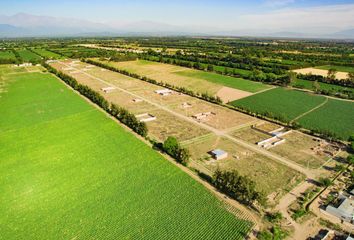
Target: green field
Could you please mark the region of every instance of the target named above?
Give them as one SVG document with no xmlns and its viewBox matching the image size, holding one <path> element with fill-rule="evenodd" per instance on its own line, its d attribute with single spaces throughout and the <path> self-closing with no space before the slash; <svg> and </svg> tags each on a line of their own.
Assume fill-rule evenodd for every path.
<svg viewBox="0 0 354 240">
<path fill-rule="evenodd" d="M 323 106 L 307 114 L 296 120 L 298 122 L 304 127 L 311 130 L 328 130 L 335 133 L 341 138 L 346 140 L 350 135 L 354 133 L 354 110 L 354 102 L 330 99 L 326 102 L 326 97 L 307 93 L 299 91 L 282 88 L 277 88 L 262 93 L 251 96 L 232 102 L 231 105 L 243 108 L 260 114 L 267 115 L 271 113 L 273 117 L 281 117 L 281 120 L 290 121 L 318 106 L 322 103 L 325 103 Z"/>
<path fill-rule="evenodd" d="M 51 75 L 36 73 L 3 75 L 6 91 L 0 93 L 1 102 L 0 107 L 0 190 L 0 225 L 1 239 L 174 239 L 242 239 L 251 226 L 248 222 L 238 219 L 232 214 L 225 210 L 224 205 L 201 185 L 108 117 L 80 97 Z"/>
<path fill-rule="evenodd" d="M 45 49 L 34 49 L 32 50 L 38 54 L 38 55 L 48 58 L 54 59 L 58 59 L 62 58 L 59 54 L 49 51 Z"/>
<path fill-rule="evenodd" d="M 315 68 L 324 70 L 335 69 L 338 71 L 343 72 L 354 72 L 354 67 L 346 66 L 341 66 L 335 65 L 337 66 L 331 65 L 326 65 L 322 66 L 316 66 Z"/>
<path fill-rule="evenodd" d="M 349 91 L 353 93 L 354 93 L 354 89 L 353 88 L 345 87 L 337 85 L 330 84 L 326 83 L 318 82 L 319 87 L 320 85 L 320 90 L 324 90 L 343 91 Z M 293 83 L 292 81 L 292 86 L 297 87 L 298 87 L 310 90 L 314 90 L 313 83 L 315 82 L 301 79 L 296 79 Z"/>
<path fill-rule="evenodd" d="M 36 61 L 40 61 L 41 59 L 42 58 L 38 55 L 26 49 L 22 49 L 20 50 L 16 50 L 24 62 Z"/>
<path fill-rule="evenodd" d="M 261 83 L 255 82 L 254 82 L 240 78 L 236 78 L 227 76 L 224 76 L 219 74 L 201 71 L 193 71 L 188 70 L 184 71 L 180 71 L 175 73 L 182 76 L 183 76 L 201 79 L 229 87 L 253 93 L 269 88 L 269 86 Z"/>
<path fill-rule="evenodd" d="M 309 129 L 318 129 L 331 131 L 336 133 L 340 137 L 346 140 L 354 133 L 354 102 L 343 101 L 339 100 L 330 99 L 325 105 L 321 107 L 301 118 L 299 121 L 301 125 Z"/>
<path fill-rule="evenodd" d="M 0 59 L 10 59 L 15 60 L 16 58 L 12 51 L 4 50 L 0 50 Z"/>
<path fill-rule="evenodd" d="M 231 105 L 239 107 L 250 110 L 250 111 L 262 114 L 272 113 L 273 115 L 281 117 L 284 121 L 289 121 L 306 112 L 312 109 L 320 104 L 325 101 L 326 97 L 313 95 L 301 91 L 291 90 L 283 88 L 276 88 L 265 92 L 257 94 L 232 102 Z"/>
</svg>

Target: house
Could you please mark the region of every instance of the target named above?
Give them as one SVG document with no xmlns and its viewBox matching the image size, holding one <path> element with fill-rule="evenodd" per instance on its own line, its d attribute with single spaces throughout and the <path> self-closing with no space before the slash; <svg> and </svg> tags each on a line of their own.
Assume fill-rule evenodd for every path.
<svg viewBox="0 0 354 240">
<path fill-rule="evenodd" d="M 220 149 L 214 149 L 216 150 L 212 150 L 210 153 L 212 157 L 216 160 L 219 160 L 224 159 L 228 157 L 228 153 Z"/>
<path fill-rule="evenodd" d="M 162 89 L 160 90 L 155 90 L 154 92 L 158 94 L 163 96 L 167 96 L 173 93 L 173 91 L 169 89 Z"/>
<path fill-rule="evenodd" d="M 350 223 L 354 223 L 354 200 L 353 195 L 348 196 L 341 194 L 340 194 L 335 204 L 333 205 L 329 205 L 326 207 L 326 211 L 342 220 Z"/>
</svg>

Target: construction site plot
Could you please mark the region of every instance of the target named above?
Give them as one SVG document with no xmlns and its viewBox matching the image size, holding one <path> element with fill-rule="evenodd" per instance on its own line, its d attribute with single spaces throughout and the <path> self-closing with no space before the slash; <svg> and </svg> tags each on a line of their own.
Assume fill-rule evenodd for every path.
<svg viewBox="0 0 354 240">
<path fill-rule="evenodd" d="M 190 150 L 192 161 L 191 166 L 211 176 L 216 169 L 227 170 L 237 170 L 241 175 L 250 177 L 251 179 L 255 181 L 258 189 L 263 191 L 268 195 L 272 194 L 271 199 L 275 200 L 298 184 L 303 179 L 303 175 L 296 171 L 276 161 L 254 152 L 241 146 L 234 142 L 225 138 L 212 135 L 184 145 Z M 210 152 L 216 149 L 221 150 L 227 153 L 227 157 L 219 160 L 215 160 L 210 153 Z"/>
</svg>

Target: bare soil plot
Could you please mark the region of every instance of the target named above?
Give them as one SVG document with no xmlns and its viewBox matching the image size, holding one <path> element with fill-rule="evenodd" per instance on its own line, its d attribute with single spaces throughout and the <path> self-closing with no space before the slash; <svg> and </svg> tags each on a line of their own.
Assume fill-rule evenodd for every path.
<svg viewBox="0 0 354 240">
<path fill-rule="evenodd" d="M 282 138 L 286 139 L 285 143 L 279 145 L 269 149 L 272 152 L 276 153 L 293 161 L 305 167 L 314 168 L 318 168 L 324 164 L 330 157 L 330 156 L 323 151 L 331 151 L 334 149 L 330 149 L 330 146 L 316 147 L 320 144 L 318 139 L 308 135 L 306 135 L 297 131 L 293 131 L 288 134 L 283 136 Z"/>
<path fill-rule="evenodd" d="M 249 177 L 256 182 L 258 190 L 263 191 L 268 195 L 272 193 L 277 200 L 284 192 L 293 188 L 302 178 L 301 174 L 273 160 L 246 149 L 227 139 L 215 136 L 210 138 L 202 139 L 202 141 L 192 143 L 187 146 L 191 153 L 194 164 L 193 167 L 198 168 L 202 171 L 206 168 L 212 173 L 218 168 L 225 170 L 236 170 L 241 174 Z M 221 160 L 213 160 L 208 153 L 210 151 L 218 148 L 228 152 L 228 158 Z"/>
<path fill-rule="evenodd" d="M 269 122 L 264 121 L 260 123 L 259 122 L 256 127 L 261 130 L 266 132 L 270 132 L 280 128 L 281 126 L 277 124 Z"/>
<path fill-rule="evenodd" d="M 236 89 L 227 87 L 223 87 L 215 94 L 220 97 L 223 102 L 226 103 L 236 100 L 252 95 L 252 93 Z"/>
<path fill-rule="evenodd" d="M 301 69 L 293 70 L 294 72 L 302 74 L 309 74 L 318 75 L 326 77 L 328 74 L 328 70 L 319 69 L 315 68 L 305 68 Z M 339 79 L 347 79 L 348 72 L 337 72 L 336 74 L 336 78 Z"/>
<path fill-rule="evenodd" d="M 256 144 L 256 143 L 266 139 L 271 137 L 270 136 L 270 135 L 263 133 L 254 129 L 250 127 L 249 127 L 238 130 L 237 130 L 231 134 L 233 136 L 242 140 L 246 141 L 250 143 Z"/>
<path fill-rule="evenodd" d="M 204 101 L 198 100 L 193 101 L 195 102 L 190 102 L 191 106 L 184 109 L 179 106 L 173 106 L 174 110 L 187 116 L 193 118 L 193 116 L 202 113 L 212 113 L 206 118 L 200 121 L 217 129 L 223 130 L 236 127 L 245 124 L 255 121 L 255 118 L 242 113 L 231 110 L 217 105 L 208 103 Z"/>
<path fill-rule="evenodd" d="M 153 115 L 157 118 L 155 121 L 147 122 L 148 129 L 150 134 L 158 140 L 163 141 L 169 136 L 175 137 L 180 141 L 184 141 L 192 139 L 199 136 L 208 134 L 209 131 L 185 121 L 179 118 L 177 118 L 173 115 L 165 111 L 156 109 L 156 110 L 148 112 Z"/>
</svg>

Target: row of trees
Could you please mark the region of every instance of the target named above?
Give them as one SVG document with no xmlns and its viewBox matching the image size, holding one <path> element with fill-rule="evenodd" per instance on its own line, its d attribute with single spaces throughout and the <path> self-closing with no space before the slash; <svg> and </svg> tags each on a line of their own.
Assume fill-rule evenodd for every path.
<svg viewBox="0 0 354 240">
<path fill-rule="evenodd" d="M 115 104 L 110 105 L 108 101 L 100 94 L 89 87 L 85 85 L 80 84 L 73 78 L 55 69 L 46 63 L 42 65 L 50 72 L 56 75 L 66 83 L 81 94 L 89 99 L 94 103 L 116 118 L 121 122 L 133 130 L 133 131 L 142 136 L 146 138 L 148 131 L 146 124 L 137 120 L 136 117 L 127 110 L 122 108 Z"/>
<path fill-rule="evenodd" d="M 159 82 L 153 79 L 151 79 L 145 76 L 141 76 L 137 74 L 124 70 L 115 68 L 115 67 L 110 66 L 103 63 L 97 62 L 89 59 L 87 60 L 82 60 L 90 64 L 92 64 L 118 73 L 141 80 L 173 90 L 179 92 L 208 101 L 214 103 L 221 104 L 222 100 L 218 96 L 214 96 L 207 93 L 196 93 L 191 90 L 185 88 L 172 85 L 167 83 L 161 82 Z"/>
<path fill-rule="evenodd" d="M 213 181 L 213 185 L 221 191 L 227 194 L 238 201 L 244 203 L 248 205 L 257 202 L 262 205 L 266 205 L 267 200 L 265 194 L 260 192 L 256 190 L 256 186 L 255 182 L 250 179 L 246 176 L 241 176 L 236 170 L 230 171 L 222 171 L 218 169 L 214 172 Z"/>
<path fill-rule="evenodd" d="M 135 132 L 144 137 L 146 137 L 148 132 L 147 127 L 145 122 L 141 122 L 136 118 L 134 114 L 131 113 L 127 110 L 115 104 L 112 104 L 111 107 L 110 111 L 111 115 L 115 117 L 121 122 L 132 129 Z"/>
</svg>

